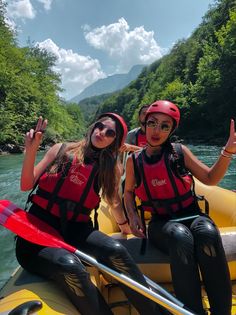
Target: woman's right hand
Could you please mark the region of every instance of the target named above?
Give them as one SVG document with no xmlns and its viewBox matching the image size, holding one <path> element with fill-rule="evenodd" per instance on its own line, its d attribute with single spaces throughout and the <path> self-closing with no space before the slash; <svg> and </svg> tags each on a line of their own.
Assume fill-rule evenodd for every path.
<svg viewBox="0 0 236 315">
<path fill-rule="evenodd" d="M 146 235 L 144 233 L 145 229 L 144 229 L 142 221 L 139 215 L 135 212 L 131 217 L 129 214 L 129 224 L 132 234 L 138 237 L 142 238 L 146 238 Z"/>
<path fill-rule="evenodd" d="M 25 151 L 32 150 L 37 151 L 39 147 L 43 137 L 43 132 L 44 134 L 47 124 L 47 119 L 44 119 L 40 116 L 39 118 L 36 126 L 35 129 L 29 129 L 31 130 L 27 132 L 25 136 Z"/>
<path fill-rule="evenodd" d="M 236 154 L 236 136 L 235 123 L 233 119 L 231 119 L 230 124 L 230 134 L 228 139 L 227 144 L 226 144 L 224 149 L 226 153 L 232 154 Z"/>
<path fill-rule="evenodd" d="M 125 143 L 120 147 L 119 151 L 122 152 L 134 152 L 142 149 L 141 147 L 134 145 L 126 143 Z"/>
</svg>

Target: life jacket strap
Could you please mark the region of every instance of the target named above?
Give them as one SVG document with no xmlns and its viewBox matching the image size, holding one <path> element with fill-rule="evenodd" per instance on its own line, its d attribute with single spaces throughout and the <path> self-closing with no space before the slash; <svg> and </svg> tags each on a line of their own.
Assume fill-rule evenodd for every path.
<svg viewBox="0 0 236 315">
<path fill-rule="evenodd" d="M 89 191 L 91 188 L 92 183 L 98 170 L 98 166 L 97 163 L 95 163 L 88 179 L 85 187 L 78 203 L 77 204 L 76 208 L 74 209 L 74 213 L 72 219 L 73 220 L 75 221 L 77 217 L 80 213 L 81 209 L 85 208 L 84 207 L 84 203 L 88 195 Z"/>
<path fill-rule="evenodd" d="M 54 203 L 61 207 L 65 208 L 66 211 L 70 211 L 74 212 L 77 207 L 78 203 L 69 199 L 65 199 L 65 198 L 59 196 L 55 196 L 54 201 Z M 47 200 L 51 197 L 51 193 L 47 191 L 42 189 L 43 188 L 38 188 L 38 190 L 36 192 L 37 195 L 42 198 Z M 79 210 L 79 214 L 88 215 L 88 217 L 92 210 L 84 206 L 81 206 Z"/>
<path fill-rule="evenodd" d="M 165 208 L 169 207 L 174 204 L 185 201 L 191 197 L 193 196 L 192 191 L 190 191 L 182 195 L 176 196 L 172 198 L 164 199 L 153 199 L 145 201 L 141 201 L 142 206 L 151 207 L 156 211 L 160 208 L 165 207 Z"/>
<path fill-rule="evenodd" d="M 56 156 L 56 157 L 47 167 L 41 174 L 38 178 L 38 179 L 35 183 L 32 189 L 28 195 L 24 209 L 27 211 L 28 211 L 29 205 L 32 201 L 32 199 L 33 193 L 38 186 L 39 182 L 39 180 L 50 168 L 55 162 L 61 158 L 64 153 L 66 147 L 66 143 L 62 143 L 62 144 Z"/>
</svg>

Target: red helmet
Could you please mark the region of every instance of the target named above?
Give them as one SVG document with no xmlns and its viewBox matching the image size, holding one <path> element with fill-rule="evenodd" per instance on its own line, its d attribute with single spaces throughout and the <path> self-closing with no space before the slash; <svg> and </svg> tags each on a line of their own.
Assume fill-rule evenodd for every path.
<svg viewBox="0 0 236 315">
<path fill-rule="evenodd" d="M 178 127 L 180 119 L 180 112 L 178 107 L 174 104 L 169 101 L 165 100 L 158 100 L 151 104 L 146 113 L 146 120 L 147 120 L 148 115 L 152 113 L 161 113 L 165 114 L 169 116 L 174 120 L 176 124 L 176 128 Z"/>
<path fill-rule="evenodd" d="M 124 119 L 119 115 L 115 113 L 109 112 L 101 114 L 98 118 L 99 119 L 103 117 L 109 117 L 113 119 L 117 122 L 118 122 L 118 123 L 122 130 L 123 131 L 122 138 L 120 145 L 121 147 L 124 143 L 128 132 L 128 129 Z"/>
</svg>

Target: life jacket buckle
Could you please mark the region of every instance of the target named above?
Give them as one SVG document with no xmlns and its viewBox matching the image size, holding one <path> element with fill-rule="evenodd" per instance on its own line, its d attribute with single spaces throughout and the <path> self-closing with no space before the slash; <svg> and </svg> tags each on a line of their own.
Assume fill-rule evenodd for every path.
<svg viewBox="0 0 236 315">
<path fill-rule="evenodd" d="M 77 203 L 73 201 L 67 199 L 65 200 L 64 201 L 60 203 L 60 208 L 62 208 L 67 211 L 71 211 L 74 212 L 76 208 Z"/>
<path fill-rule="evenodd" d="M 200 201 L 206 200 L 205 199 L 204 195 L 196 195 L 197 199 Z"/>
<path fill-rule="evenodd" d="M 152 205 L 152 206 L 156 212 L 158 209 L 159 207 L 160 209 L 160 202 L 157 200 L 153 200 L 151 201 Z"/>
<path fill-rule="evenodd" d="M 209 207 L 209 203 L 207 199 L 206 199 L 204 195 L 196 195 L 197 201 L 204 201 L 205 205 L 205 212 L 208 216 L 209 214 L 209 209 L 210 211 Z"/>
</svg>

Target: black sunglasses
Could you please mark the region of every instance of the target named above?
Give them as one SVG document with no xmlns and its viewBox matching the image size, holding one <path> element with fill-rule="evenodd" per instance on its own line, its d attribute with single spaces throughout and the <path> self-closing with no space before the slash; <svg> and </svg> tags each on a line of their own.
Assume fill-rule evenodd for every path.
<svg viewBox="0 0 236 315">
<path fill-rule="evenodd" d="M 99 121 L 95 123 L 94 126 L 94 130 L 97 129 L 99 129 L 101 131 L 105 129 L 106 129 L 105 135 L 106 137 L 115 138 L 116 134 L 116 131 L 107 127 L 106 125 Z"/>
<path fill-rule="evenodd" d="M 162 132 L 169 132 L 171 130 L 172 126 L 170 124 L 163 122 L 164 123 L 159 123 L 153 120 L 148 120 L 146 123 L 146 127 L 151 128 L 155 128 L 159 126 Z"/>
</svg>

